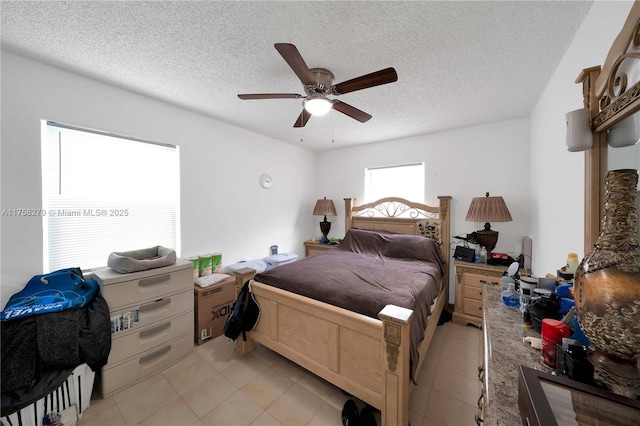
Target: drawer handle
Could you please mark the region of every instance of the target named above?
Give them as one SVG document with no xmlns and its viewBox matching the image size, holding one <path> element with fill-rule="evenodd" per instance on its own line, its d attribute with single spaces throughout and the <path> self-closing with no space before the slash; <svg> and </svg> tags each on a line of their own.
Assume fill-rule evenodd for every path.
<svg viewBox="0 0 640 426">
<path fill-rule="evenodd" d="M 144 356 L 139 359 L 139 363 L 142 364 L 146 363 L 170 351 L 171 349 L 171 345 L 168 345 L 153 353 Z"/>
<path fill-rule="evenodd" d="M 156 284 L 167 281 L 171 279 L 171 275 L 169 274 L 166 274 L 162 275 L 143 279 L 142 278 L 139 282 L 139 286 L 142 287 L 148 286 Z"/>
<path fill-rule="evenodd" d="M 481 306 L 477 308 L 479 309 L 477 310 L 482 310 L 482 306 Z"/>
<path fill-rule="evenodd" d="M 482 280 L 482 278 L 479 282 L 483 284 L 487 284 L 487 281 L 486 280 Z"/>
<path fill-rule="evenodd" d="M 153 310 L 158 309 L 167 305 L 170 304 L 171 300 L 170 298 L 164 298 L 166 299 L 161 299 L 151 303 L 140 306 L 139 310 L 141 313 L 144 312 Z"/>
<path fill-rule="evenodd" d="M 139 335 L 140 338 L 145 338 L 151 336 L 169 328 L 171 326 L 171 322 L 169 321 L 155 327 L 140 332 Z"/>
</svg>

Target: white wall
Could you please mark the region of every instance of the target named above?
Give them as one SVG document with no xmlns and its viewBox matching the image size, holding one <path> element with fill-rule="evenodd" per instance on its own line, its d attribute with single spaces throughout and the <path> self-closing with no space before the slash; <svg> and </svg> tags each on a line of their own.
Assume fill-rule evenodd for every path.
<svg viewBox="0 0 640 426">
<path fill-rule="evenodd" d="M 581 86 L 574 83 L 581 69 L 602 63 L 633 2 L 602 2 L 596 1 L 533 112 L 531 117 L 315 154 L 308 151 L 140 96 L 67 73 L 2 51 L 1 208 L 40 208 L 41 202 L 40 149 L 39 120 L 46 119 L 181 145 L 182 256 L 222 250 L 224 263 L 266 256 L 269 245 L 278 244 L 281 250 L 302 254 L 301 241 L 318 235 L 317 219 L 310 216 L 316 197 L 333 198 L 338 210 L 330 235 L 335 237 L 344 234 L 342 197 L 363 198 L 365 167 L 420 161 L 426 162 L 426 203 L 437 204 L 437 195 L 452 195 L 452 235 L 465 234 L 482 226 L 463 221 L 471 199 L 488 192 L 504 197 L 515 221 L 492 224 L 501 233 L 495 250 L 519 255 L 522 235 L 533 237 L 533 271 L 536 276 L 554 272 L 565 263 L 567 253 L 574 251 L 583 256 L 584 154 L 567 152 L 564 143 L 565 132 L 564 113 L 582 107 Z M 42 271 L 42 231 L 40 219 L 1 217 L 1 305 L 31 276 Z M 271 173 L 276 183 L 268 192 L 257 187 L 257 177 L 262 171 Z M 454 284 L 452 279 L 450 296 L 453 301 Z"/>
<path fill-rule="evenodd" d="M 508 253 L 515 257 L 521 253 L 522 237 L 529 234 L 528 192 L 529 180 L 529 120 L 524 118 L 443 132 L 318 153 L 317 169 L 321 177 L 317 192 L 335 201 L 354 196 L 357 204 L 361 204 L 364 196 L 364 169 L 370 167 L 425 161 L 425 172 L 426 204 L 438 206 L 438 195 L 452 195 L 452 235 L 466 234 L 482 228 L 484 224 L 466 222 L 465 218 L 472 198 L 484 196 L 486 192 L 504 197 L 514 222 L 492 224 L 492 228 L 500 233 L 495 251 Z M 330 235 L 335 237 L 344 235 L 344 203 L 335 202 L 338 214 Z M 450 291 L 450 301 L 453 302 L 455 293 L 454 274 L 451 274 Z"/>
<path fill-rule="evenodd" d="M 303 255 L 303 241 L 315 233 L 316 222 L 311 214 L 315 200 L 319 196 L 315 191 L 316 179 L 315 154 L 308 150 L 252 133 L 227 124 L 51 67 L 2 51 L 1 76 L 1 209 L 41 208 L 41 154 L 40 120 L 48 120 L 179 145 L 181 150 L 181 255 L 186 256 L 218 251 L 223 253 L 223 263 L 228 264 L 245 259 L 261 258 L 268 255 L 271 244 L 279 244 L 281 252 L 288 251 Z M 42 221 L 38 218 L 2 216 L 1 221 L 1 306 L 34 275 L 42 272 Z M 270 190 L 260 189 L 257 177 L 264 172 L 270 173 L 275 181 Z M 134 247 L 113 247 L 114 251 L 134 249 Z"/>
<path fill-rule="evenodd" d="M 565 139 L 566 126 L 564 117 L 567 112 L 583 107 L 582 85 L 574 83 L 582 69 L 603 64 L 611 44 L 622 28 L 633 2 L 604 2 L 598 1 L 594 4 L 536 106 L 531 116 L 530 194 L 531 234 L 533 238 L 533 271 L 535 275 L 555 274 L 557 269 L 565 265 L 568 252 L 577 252 L 581 259 L 584 255 L 584 153 L 571 153 L 566 150 Z"/>
</svg>

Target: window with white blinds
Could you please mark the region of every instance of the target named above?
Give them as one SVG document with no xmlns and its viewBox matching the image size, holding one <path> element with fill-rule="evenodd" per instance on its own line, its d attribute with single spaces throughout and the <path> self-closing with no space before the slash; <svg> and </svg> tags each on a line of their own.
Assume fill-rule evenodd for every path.
<svg viewBox="0 0 640 426">
<path fill-rule="evenodd" d="M 401 164 L 400 165 L 365 168 L 365 202 L 372 202 L 382 198 L 391 197 L 400 197 L 415 202 L 424 203 L 425 195 L 425 182 L 424 163 Z"/>
<path fill-rule="evenodd" d="M 159 245 L 175 249 L 179 254 L 179 149 L 175 146 L 149 142 L 62 125 L 51 122 L 43 122 L 42 152 L 44 257 L 44 272 L 70 267 L 91 268 L 105 266 L 110 253 L 140 249 Z"/>
</svg>

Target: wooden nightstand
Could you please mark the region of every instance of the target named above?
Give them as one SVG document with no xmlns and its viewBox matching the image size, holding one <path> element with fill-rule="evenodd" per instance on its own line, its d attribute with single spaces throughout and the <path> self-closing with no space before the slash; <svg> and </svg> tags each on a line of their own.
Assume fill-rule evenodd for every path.
<svg viewBox="0 0 640 426">
<path fill-rule="evenodd" d="M 483 314 L 482 311 L 483 304 L 482 300 L 483 288 L 485 284 L 494 285 L 500 285 L 500 279 L 508 267 L 472 263 L 460 261 L 455 261 L 456 276 L 455 306 L 452 320 L 454 323 L 463 325 L 470 324 L 481 327 Z"/>
<path fill-rule="evenodd" d="M 320 252 L 326 251 L 334 249 L 338 245 L 332 244 L 322 244 L 316 240 L 309 240 L 304 242 L 305 250 L 305 257 L 311 256 Z"/>
</svg>

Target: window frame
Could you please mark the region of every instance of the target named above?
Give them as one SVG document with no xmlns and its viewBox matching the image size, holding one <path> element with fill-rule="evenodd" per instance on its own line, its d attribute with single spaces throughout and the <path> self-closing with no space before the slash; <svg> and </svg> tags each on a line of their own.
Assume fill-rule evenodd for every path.
<svg viewBox="0 0 640 426">
<path fill-rule="evenodd" d="M 178 145 L 149 141 L 134 137 L 75 126 L 47 120 L 41 120 L 41 144 L 42 200 L 43 272 L 48 272 L 65 267 L 81 267 L 84 271 L 107 265 L 108 252 L 133 250 L 162 245 L 173 249 L 180 255 L 180 149 Z M 86 196 L 81 185 L 71 185 L 75 190 L 57 199 L 56 191 L 61 194 L 63 181 L 75 182 L 64 175 L 63 136 L 67 132 L 73 137 L 67 141 L 68 146 L 78 145 L 78 136 L 96 136 L 97 146 L 105 149 L 106 144 L 112 143 L 121 151 L 139 152 L 145 150 L 146 145 L 159 149 L 154 153 L 160 158 L 155 176 L 160 172 L 170 175 L 167 179 L 173 181 L 167 185 L 165 180 L 162 188 L 145 194 L 136 187 L 147 174 L 137 168 L 117 167 L 122 156 L 114 156 L 101 166 L 108 169 L 112 168 L 120 172 L 108 175 L 121 180 L 132 178 L 128 194 L 118 199 L 120 190 L 124 185 L 119 185 L 116 197 L 111 191 L 106 191 L 103 204 L 100 195 Z M 82 233 L 88 229 L 106 233 L 99 237 L 78 236 L 79 247 L 85 244 L 97 247 L 99 251 L 93 251 L 93 262 L 81 256 L 66 259 L 74 248 L 57 256 L 51 254 L 56 244 L 73 242 L 74 235 L 57 240 L 51 234 L 63 234 L 65 227 Z M 97 237 L 110 247 L 104 251 L 93 240 Z M 74 219 L 63 219 L 55 223 L 54 217 L 62 217 L 61 211 L 70 215 Z M 138 161 L 137 164 L 154 167 L 154 162 Z M 96 213 L 94 207 L 97 199 L 101 206 L 101 213 Z M 153 200 L 163 207 L 154 211 Z M 127 143 L 143 144 L 126 148 Z M 68 202 L 68 209 L 59 205 Z M 54 147 L 56 134 L 58 147 Z M 130 162 L 141 157 L 133 156 Z"/>
<path fill-rule="evenodd" d="M 366 167 L 364 175 L 364 202 L 367 203 L 375 201 L 379 199 L 390 197 L 398 197 L 406 199 L 413 202 L 424 203 L 426 199 L 425 166 L 425 162 L 413 162 L 382 166 Z M 385 191 L 377 190 L 372 192 L 371 186 L 372 174 L 377 170 L 381 171 L 385 170 L 388 171 L 420 166 L 419 174 L 421 178 L 416 178 L 419 188 L 414 191 L 409 192 L 400 190 L 396 191 L 394 188 L 394 193 L 389 193 L 388 189 Z M 393 186 L 401 185 L 396 182 Z"/>
</svg>

